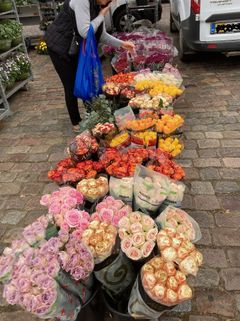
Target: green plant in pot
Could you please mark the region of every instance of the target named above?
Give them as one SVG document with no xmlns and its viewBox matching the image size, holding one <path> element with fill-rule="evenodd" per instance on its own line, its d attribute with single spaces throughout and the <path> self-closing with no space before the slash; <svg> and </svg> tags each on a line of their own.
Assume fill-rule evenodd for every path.
<svg viewBox="0 0 240 321">
<path fill-rule="evenodd" d="M 16 78 L 17 81 L 21 81 L 26 79 L 30 77 L 30 72 L 31 64 L 29 58 L 23 53 L 18 53 L 14 56 L 14 60 L 19 70 L 19 72 Z"/>
<path fill-rule="evenodd" d="M 4 12 L 12 10 L 13 4 L 11 0 L 0 0 L 0 12 Z"/>
<path fill-rule="evenodd" d="M 11 48 L 12 38 L 11 40 L 12 34 L 11 30 L 8 25 L 4 24 L 0 24 L 0 53 L 7 51 Z"/>
<path fill-rule="evenodd" d="M 20 72 L 19 68 L 15 61 L 11 58 L 9 59 L 8 59 L 0 65 L 0 76 L 4 87 L 8 90 L 12 89 Z"/>
<path fill-rule="evenodd" d="M 4 24 L 8 29 L 9 27 L 9 36 L 12 41 L 11 45 L 12 47 L 16 47 L 18 45 L 22 42 L 22 24 L 18 22 L 15 20 L 6 20 L 1 23 Z"/>
</svg>

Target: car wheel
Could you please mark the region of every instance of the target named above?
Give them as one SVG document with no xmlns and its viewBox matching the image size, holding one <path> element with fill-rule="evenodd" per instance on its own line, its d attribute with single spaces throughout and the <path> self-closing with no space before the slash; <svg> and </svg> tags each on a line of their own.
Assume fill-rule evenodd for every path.
<svg viewBox="0 0 240 321">
<path fill-rule="evenodd" d="M 126 11 L 126 7 L 123 7 L 120 9 L 115 13 L 113 18 L 115 27 L 117 31 L 121 32 L 125 32 L 132 31 L 133 29 L 133 23 L 137 21 L 137 20 L 141 20 L 141 16 L 136 12 L 131 12 L 131 13 L 127 15 Z"/>
<path fill-rule="evenodd" d="M 182 61 L 188 61 L 192 53 L 191 49 L 188 47 L 186 43 L 184 38 L 182 29 L 180 27 L 179 34 L 179 56 Z"/>
<path fill-rule="evenodd" d="M 171 12 L 170 13 L 170 30 L 173 34 L 174 33 L 178 31 L 178 29 L 173 19 Z"/>
</svg>

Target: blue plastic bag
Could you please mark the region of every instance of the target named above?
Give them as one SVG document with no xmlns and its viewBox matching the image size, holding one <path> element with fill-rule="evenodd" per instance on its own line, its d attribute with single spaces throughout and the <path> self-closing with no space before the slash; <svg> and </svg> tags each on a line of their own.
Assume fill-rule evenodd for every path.
<svg viewBox="0 0 240 321">
<path fill-rule="evenodd" d="M 78 61 L 78 66 L 76 75 L 74 91 L 74 95 L 79 98 L 85 101 L 88 101 L 102 93 L 102 88 L 104 81 L 101 63 L 98 53 L 97 45 L 93 27 L 91 24 L 88 32 L 87 37 L 81 41 Z"/>
</svg>

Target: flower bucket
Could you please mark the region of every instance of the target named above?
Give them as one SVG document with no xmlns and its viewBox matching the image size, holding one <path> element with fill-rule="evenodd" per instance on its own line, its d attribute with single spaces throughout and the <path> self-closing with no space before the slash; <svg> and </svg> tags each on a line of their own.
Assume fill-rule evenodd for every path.
<svg viewBox="0 0 240 321">
<path fill-rule="evenodd" d="M 94 321 L 104 321 L 104 313 L 105 311 L 103 307 L 104 307 L 100 299 L 100 293 L 99 289 L 96 289 L 92 296 L 82 307 L 80 311 L 76 320 L 77 321 L 89 320 Z"/>
<path fill-rule="evenodd" d="M 11 48 L 11 45 L 12 41 L 8 39 L 0 39 L 0 51 L 1 53 L 7 51 Z M 1 7 L 1 2 L 0 5 Z"/>
<path fill-rule="evenodd" d="M 10 1 L 0 1 L 0 12 L 4 12 L 12 10 L 12 2 Z"/>
<path fill-rule="evenodd" d="M 11 46 L 14 47 L 18 46 L 22 41 L 22 36 L 20 36 L 12 40 Z"/>
<path fill-rule="evenodd" d="M 127 301 L 123 303 L 122 304 L 121 310 L 123 310 L 123 312 L 120 312 L 119 310 L 120 304 L 118 308 L 117 306 L 113 300 L 112 300 L 104 291 L 103 296 L 104 303 L 113 321 L 131 321 L 135 320 L 134 318 L 129 315 L 127 311 L 128 307 L 128 303 Z M 145 319 L 140 319 L 143 321 L 148 321 Z"/>
</svg>

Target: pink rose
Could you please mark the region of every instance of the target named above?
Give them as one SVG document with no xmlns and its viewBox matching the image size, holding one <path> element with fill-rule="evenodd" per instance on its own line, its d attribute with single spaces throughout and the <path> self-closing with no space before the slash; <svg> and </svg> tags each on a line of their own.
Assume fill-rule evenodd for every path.
<svg viewBox="0 0 240 321">
<path fill-rule="evenodd" d="M 29 293 L 26 293 L 21 299 L 21 306 L 22 304 L 24 308 L 29 312 L 34 312 L 38 307 L 38 303 L 37 298 L 33 295 Z"/>
<path fill-rule="evenodd" d="M 145 242 L 145 234 L 141 232 L 133 234 L 132 239 L 133 246 L 138 248 L 142 246 Z"/>
<path fill-rule="evenodd" d="M 111 223 L 113 215 L 114 214 L 112 210 L 110 209 L 102 209 L 99 214 L 99 215 L 101 219 L 102 220 L 108 223 Z"/>
<path fill-rule="evenodd" d="M 80 223 L 79 226 L 82 231 L 86 230 L 87 229 L 89 225 L 89 221 L 88 220 L 83 218 Z"/>
<path fill-rule="evenodd" d="M 142 218 L 142 225 L 145 232 L 146 230 L 146 232 L 153 228 L 155 224 L 153 219 L 149 216 L 147 215 L 143 215 Z"/>
<path fill-rule="evenodd" d="M 157 236 L 158 232 L 158 230 L 155 226 L 155 228 L 149 230 L 146 235 L 146 240 L 149 241 L 156 241 Z"/>
<path fill-rule="evenodd" d="M 82 218 L 88 220 L 89 221 L 90 220 L 90 216 L 88 212 L 84 211 L 81 211 Z"/>
<path fill-rule="evenodd" d="M 124 203 L 120 200 L 115 200 L 114 206 L 119 210 L 124 206 Z"/>
<path fill-rule="evenodd" d="M 112 220 L 111 224 L 116 227 L 118 227 L 119 219 L 120 221 L 121 217 L 118 217 L 120 216 L 115 214 L 112 219 Z"/>
<path fill-rule="evenodd" d="M 145 258 L 149 256 L 153 250 L 155 246 L 155 243 L 152 241 L 147 241 L 142 247 L 142 256 Z"/>
<path fill-rule="evenodd" d="M 63 204 L 64 204 L 70 209 L 76 207 L 77 203 L 77 199 L 69 196 L 70 197 L 65 198 Z"/>
<path fill-rule="evenodd" d="M 20 298 L 20 294 L 15 286 L 12 286 L 11 284 L 7 284 L 4 286 L 3 295 L 3 296 L 9 304 L 14 305 L 14 304 L 18 304 Z"/>
<path fill-rule="evenodd" d="M 129 236 L 129 235 L 126 229 L 122 228 L 120 228 L 118 232 L 120 239 L 122 240 L 127 237 Z"/>
<path fill-rule="evenodd" d="M 97 212 L 100 212 L 101 210 L 106 208 L 106 204 L 103 200 L 103 202 L 97 204 L 96 209 Z"/>
<path fill-rule="evenodd" d="M 44 305 L 49 306 L 53 305 L 55 302 L 57 298 L 57 294 L 56 291 L 50 289 L 50 290 L 45 291 L 41 296 L 41 300 Z"/>
<path fill-rule="evenodd" d="M 50 194 L 46 194 L 44 195 L 43 195 L 40 201 L 40 204 L 44 206 L 49 206 L 51 198 L 51 195 Z"/>
<path fill-rule="evenodd" d="M 79 266 L 80 267 L 75 267 L 72 271 L 71 269 L 71 274 L 74 279 L 75 280 L 77 281 L 86 279 L 88 276 L 86 272 L 83 268 Z"/>
<path fill-rule="evenodd" d="M 61 208 L 60 204 L 56 203 L 54 203 L 50 205 L 49 209 L 49 213 L 54 215 L 59 213 L 61 212 Z"/>
<path fill-rule="evenodd" d="M 131 212 L 133 213 L 129 214 L 129 219 L 131 223 L 137 223 L 141 222 L 142 218 L 142 215 L 138 212 Z"/>
<path fill-rule="evenodd" d="M 122 217 L 119 222 L 118 225 L 119 228 L 125 228 L 127 230 L 131 229 L 130 228 L 130 222 L 128 218 L 129 217 L 124 216 L 126 217 Z"/>
<path fill-rule="evenodd" d="M 99 220 L 98 221 L 100 220 L 99 215 L 100 214 L 96 212 L 92 214 L 91 217 L 91 221 Z"/>
<path fill-rule="evenodd" d="M 30 292 L 31 288 L 31 284 L 29 280 L 25 278 L 20 278 L 17 283 L 18 283 L 18 287 L 21 293 L 25 293 Z"/>
<path fill-rule="evenodd" d="M 65 220 L 65 221 L 69 226 L 70 227 L 76 227 L 80 224 L 81 220 L 81 215 L 80 211 L 76 210 L 77 209 L 74 209 L 67 211 L 64 216 Z"/>
<path fill-rule="evenodd" d="M 59 198 L 61 194 L 60 195 L 60 191 L 55 191 L 51 194 L 52 198 Z"/>
<path fill-rule="evenodd" d="M 141 259 L 142 255 L 141 251 L 138 248 L 132 247 L 126 252 L 127 257 L 128 257 L 132 260 L 136 261 Z"/>
<path fill-rule="evenodd" d="M 133 234 L 140 232 L 144 231 L 143 230 L 142 224 L 138 222 L 139 223 L 135 223 L 131 224 L 130 229 Z"/>
<path fill-rule="evenodd" d="M 124 238 L 121 242 L 121 250 L 125 253 L 130 249 L 132 245 L 132 242 L 131 238 L 128 237 Z"/>
</svg>

